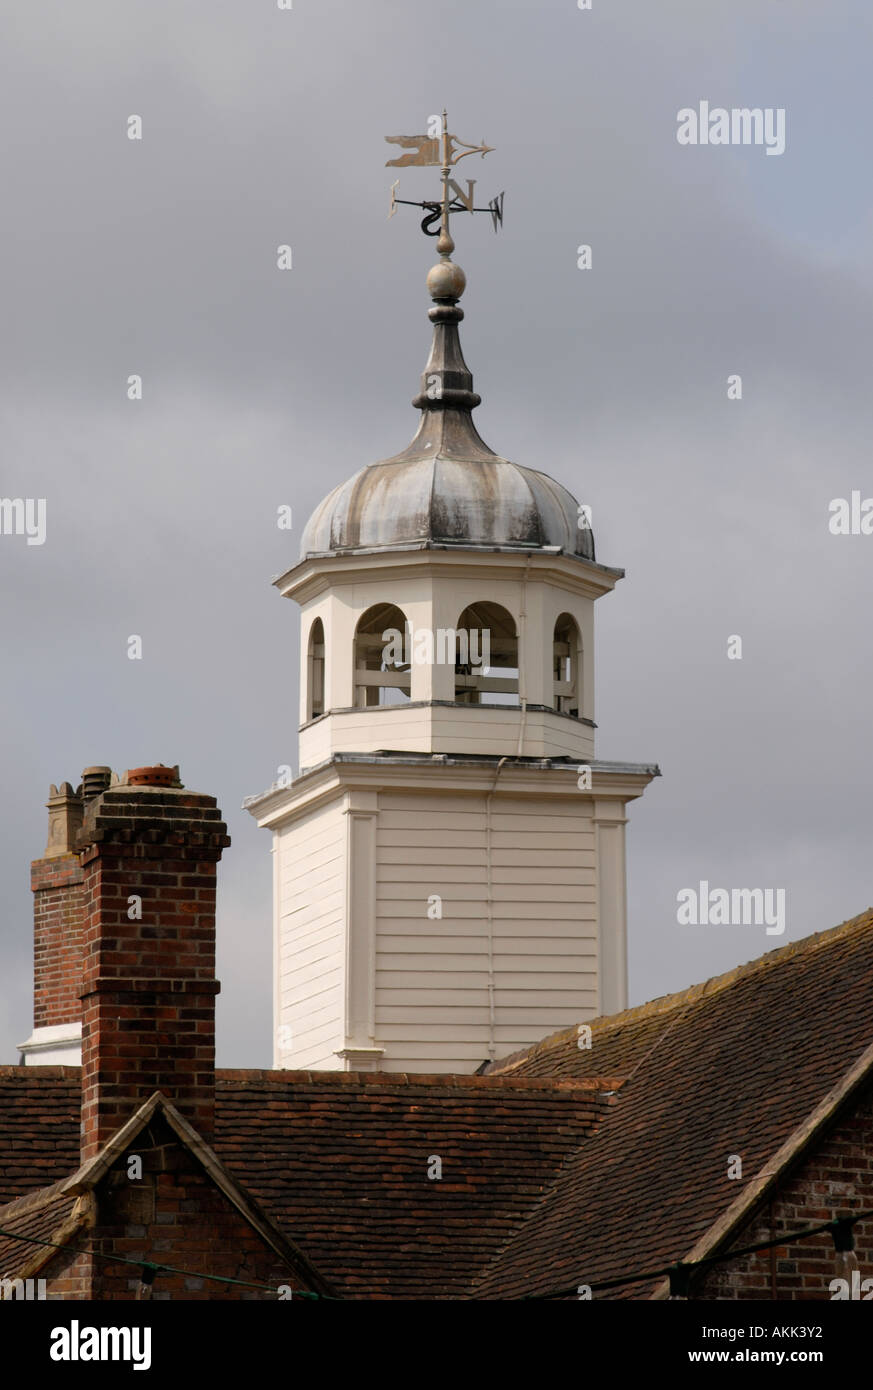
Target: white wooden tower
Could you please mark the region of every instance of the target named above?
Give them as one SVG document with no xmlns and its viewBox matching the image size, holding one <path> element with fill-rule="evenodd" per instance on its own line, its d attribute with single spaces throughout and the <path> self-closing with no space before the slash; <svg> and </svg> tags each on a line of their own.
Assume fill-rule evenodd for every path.
<svg viewBox="0 0 873 1390">
<path fill-rule="evenodd" d="M 445 216 L 437 263 L 428 275 L 434 343 L 414 405 L 422 412 L 418 433 L 403 453 L 363 468 L 323 500 L 304 529 L 300 560 L 274 584 L 301 607 L 299 775 L 245 803 L 260 825 L 273 831 L 275 1067 L 469 1073 L 554 1031 L 626 1006 L 625 809 L 657 773 L 656 767 L 598 762 L 594 744 L 594 604 L 624 573 L 595 561 L 593 535 L 571 494 L 551 477 L 495 455 L 476 432 L 470 412 L 480 403 L 458 342 L 465 274 L 449 257 L 454 247 Z"/>
</svg>

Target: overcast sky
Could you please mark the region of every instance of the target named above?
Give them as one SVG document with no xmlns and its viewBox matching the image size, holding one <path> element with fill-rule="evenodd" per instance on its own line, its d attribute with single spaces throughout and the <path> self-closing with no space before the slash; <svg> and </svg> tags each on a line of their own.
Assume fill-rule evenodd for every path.
<svg viewBox="0 0 873 1390">
<path fill-rule="evenodd" d="M 336 482 L 405 446 L 419 418 L 410 405 L 430 344 L 424 277 L 435 253 L 408 208 L 387 223 L 389 185 L 399 171 L 401 197 L 433 196 L 432 171 L 386 169 L 385 134 L 418 133 L 445 104 L 457 137 L 496 148 L 460 166 L 484 200 L 505 188 L 505 229 L 495 237 L 488 218 L 456 219 L 457 259 L 468 275 L 462 343 L 483 400 L 475 422 L 495 451 L 552 475 L 592 506 L 598 558 L 628 575 L 597 607 L 597 756 L 660 763 L 663 775 L 632 808 L 628 847 L 631 1002 L 677 989 L 853 915 L 871 904 L 872 537 L 829 534 L 830 500 L 872 494 L 871 64 L 870 5 L 802 0 L 594 0 L 590 13 L 571 0 L 295 0 L 289 12 L 269 0 L 82 0 L 74 6 L 4 0 L 0 14 L 1 303 L 0 496 L 46 498 L 46 544 L 1 536 L 3 833 L 0 839 L 0 1061 L 12 1063 L 32 1024 L 32 914 L 28 862 L 45 848 L 49 782 L 79 781 L 84 766 L 179 762 L 185 785 L 217 796 L 234 838 L 219 874 L 219 1063 L 270 1066 L 271 872 L 268 837 L 240 807 L 296 758 L 297 609 L 269 585 L 295 559 L 305 517 Z M 676 894 L 705 878 L 712 886 L 787 889 L 788 928 L 780 939 L 757 927 L 679 927 Z M 699 104 L 786 108 L 787 149 L 678 145 L 677 112 Z M 281 503 L 293 506 L 294 532 L 275 527 Z M 276 247 L 293 246 L 293 271 L 277 270 Z M 578 244 L 593 246 L 592 270 L 576 269 Z M 143 376 L 143 401 L 127 401 L 130 374 Z M 728 401 L 727 377 L 742 375 L 742 401 Z M 143 660 L 128 660 L 127 637 L 142 635 Z M 743 637 L 742 661 L 727 660 L 730 635 Z M 142 117 L 143 140 L 127 139 L 129 115 Z"/>
</svg>

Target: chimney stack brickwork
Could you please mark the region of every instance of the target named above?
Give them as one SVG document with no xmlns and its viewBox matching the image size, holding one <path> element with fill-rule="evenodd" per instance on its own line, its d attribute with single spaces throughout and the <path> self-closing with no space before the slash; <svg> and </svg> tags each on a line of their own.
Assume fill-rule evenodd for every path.
<svg viewBox="0 0 873 1390">
<path fill-rule="evenodd" d="M 85 1162 L 129 1118 L 133 1108 L 158 1090 L 166 1094 L 208 1142 L 214 1130 L 215 994 L 215 902 L 217 863 L 230 841 L 214 797 L 184 791 L 176 776 L 174 785 L 167 785 L 166 769 L 160 768 L 150 784 L 147 769 L 139 769 L 135 785 L 114 785 L 87 804 L 78 844 L 82 864 L 84 920 L 82 939 L 81 1007 L 82 1025 L 82 1158 Z"/>
<path fill-rule="evenodd" d="M 31 869 L 31 885 L 34 895 L 34 1027 L 39 1028 L 79 1022 L 80 1016 L 83 906 L 82 891 L 83 873 L 77 856 L 70 853 L 33 862 Z"/>
<path fill-rule="evenodd" d="M 37 1025 L 82 1022 L 81 1163 L 88 1164 L 157 1090 L 181 1113 L 208 1145 L 214 1138 L 215 1060 L 215 923 L 217 864 L 230 841 L 215 798 L 185 790 L 174 767 L 133 768 L 120 782 L 106 767 L 85 769 L 80 790 L 52 788 L 48 849 L 32 869 L 35 898 Z M 261 1217 L 244 1211 L 221 1164 L 183 1136 L 166 1112 L 159 1108 L 145 1112 L 129 1143 L 143 1164 L 134 1182 L 128 1170 L 129 1149 L 118 1146 L 75 1190 L 84 1222 L 69 1248 L 58 1249 L 42 1270 L 50 1298 L 130 1300 L 142 1298 L 141 1272 L 131 1260 L 160 1260 L 171 1267 L 158 1273 L 150 1298 L 195 1300 L 275 1298 L 281 1285 L 309 1288 L 309 1276 L 260 1224 Z M 233 1283 L 216 1283 L 206 1276 L 221 1272 Z"/>
<path fill-rule="evenodd" d="M 69 782 L 62 782 L 59 788 L 52 784 L 47 805 L 49 813 L 48 840 L 43 857 L 31 863 L 31 886 L 34 896 L 34 1029 L 43 1029 L 78 1023 L 80 1017 L 82 901 L 82 870 L 73 846 L 84 816 L 81 787 L 75 792 Z"/>
</svg>

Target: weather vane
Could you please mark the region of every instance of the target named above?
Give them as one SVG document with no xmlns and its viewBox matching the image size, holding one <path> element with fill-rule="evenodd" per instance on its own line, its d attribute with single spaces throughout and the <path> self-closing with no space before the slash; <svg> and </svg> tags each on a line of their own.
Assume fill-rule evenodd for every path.
<svg viewBox="0 0 873 1390">
<path fill-rule="evenodd" d="M 474 207 L 475 179 L 468 179 L 466 194 L 450 175 L 453 168 L 462 158 L 478 153 L 483 157 L 494 149 L 484 144 L 467 145 L 448 132 L 446 111 L 443 110 L 440 134 L 430 130 L 426 135 L 384 137 L 388 142 L 400 146 L 409 152 L 386 162 L 386 167 L 424 166 L 441 168 L 443 189 L 441 200 L 413 201 L 396 197 L 399 179 L 392 184 L 389 218 L 394 215 L 398 203 L 426 209 L 426 214 L 421 223 L 421 229 L 427 236 L 441 236 L 444 242 L 451 240 L 449 226 L 450 214 L 464 212 L 490 212 L 495 233 L 502 224 L 504 192 L 500 193 L 483 208 Z M 438 228 L 431 230 L 434 223 L 440 223 Z M 434 116 L 431 121 L 435 123 L 440 119 Z"/>
</svg>

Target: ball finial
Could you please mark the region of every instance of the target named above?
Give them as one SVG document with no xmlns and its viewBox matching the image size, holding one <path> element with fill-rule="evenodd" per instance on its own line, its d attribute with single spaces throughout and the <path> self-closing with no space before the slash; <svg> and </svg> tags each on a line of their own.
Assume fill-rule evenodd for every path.
<svg viewBox="0 0 873 1390">
<path fill-rule="evenodd" d="M 466 285 L 466 277 L 461 267 L 446 258 L 433 266 L 427 276 L 427 288 L 432 298 L 436 300 L 448 299 L 457 300 L 462 296 Z"/>
</svg>

